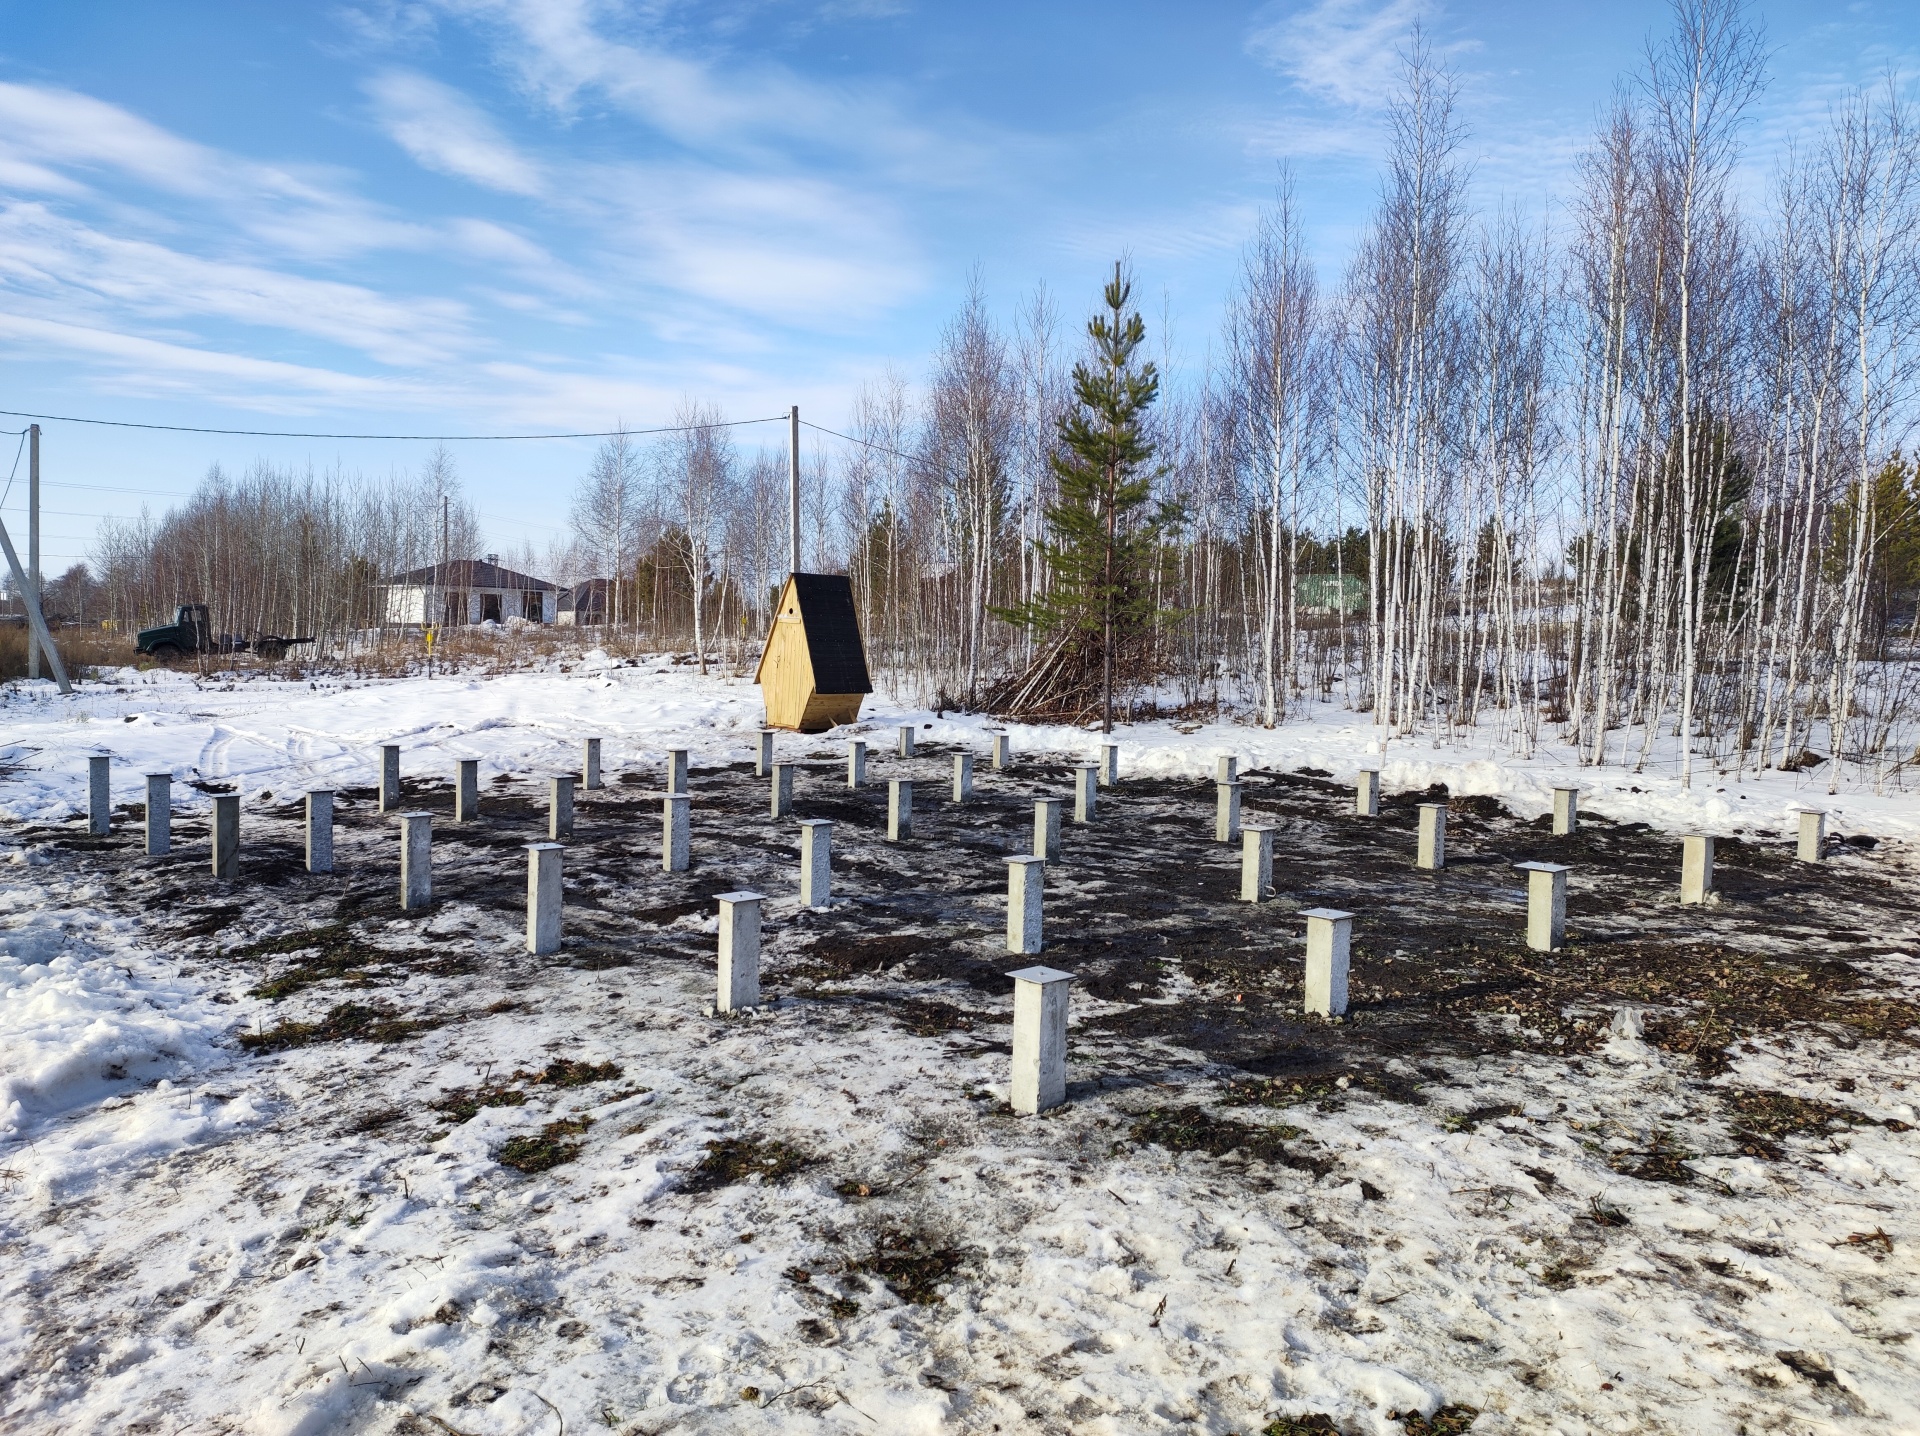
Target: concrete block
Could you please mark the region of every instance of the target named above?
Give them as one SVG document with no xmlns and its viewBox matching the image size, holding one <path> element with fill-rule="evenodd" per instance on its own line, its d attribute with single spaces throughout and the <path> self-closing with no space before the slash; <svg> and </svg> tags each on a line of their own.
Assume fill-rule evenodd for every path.
<svg viewBox="0 0 1920 1436">
<path fill-rule="evenodd" d="M 562 844 L 547 842 L 527 845 L 528 864 L 527 885 L 526 943 L 527 951 L 536 955 L 546 955 L 559 949 L 561 942 L 563 890 L 562 879 Z"/>
<path fill-rule="evenodd" d="M 1118 781 L 1119 761 L 1119 746 L 1115 743 L 1108 742 L 1100 744 L 1099 770 L 1100 786 L 1116 786 Z"/>
<path fill-rule="evenodd" d="M 229 879 L 237 878 L 239 841 L 240 799 L 238 795 L 215 795 L 213 799 L 213 822 L 211 860 L 211 871 L 214 878 Z"/>
<path fill-rule="evenodd" d="M 570 775 L 550 778 L 549 784 L 549 809 L 548 838 L 552 843 L 573 836 L 575 818 L 574 801 L 575 778 Z"/>
<path fill-rule="evenodd" d="M 724 1013 L 760 1005 L 759 979 L 762 895 L 747 890 L 719 895 L 719 942 L 716 1011 Z"/>
<path fill-rule="evenodd" d="M 764 728 L 758 731 L 757 742 L 755 775 L 759 777 L 769 777 L 774 764 L 774 729 Z"/>
<path fill-rule="evenodd" d="M 602 767 L 602 740 L 598 738 L 584 739 L 581 784 L 583 791 L 595 791 L 603 788 Z"/>
<path fill-rule="evenodd" d="M 1065 800 L 1057 798 L 1040 798 L 1035 800 L 1033 855 L 1048 861 L 1058 860 L 1061 854 L 1061 821 Z"/>
<path fill-rule="evenodd" d="M 911 838 L 913 827 L 913 783 L 912 779 L 894 778 L 889 780 L 887 840 L 893 843 Z"/>
<path fill-rule="evenodd" d="M 1554 786 L 1553 791 L 1553 814 L 1552 833 L 1557 836 L 1571 835 L 1578 830 L 1579 788 L 1572 786 Z"/>
<path fill-rule="evenodd" d="M 969 800 L 972 794 L 974 756 L 970 753 L 956 753 L 953 760 L 952 800 L 956 803 L 963 803 Z"/>
<path fill-rule="evenodd" d="M 171 802 L 170 798 L 172 777 L 170 773 L 146 774 L 145 852 L 152 857 L 170 853 Z"/>
<path fill-rule="evenodd" d="M 454 822 L 461 823 L 476 821 L 478 814 L 479 788 L 477 759 L 459 760 L 456 786 Z"/>
<path fill-rule="evenodd" d="M 1802 809 L 1797 812 L 1797 857 L 1799 861 L 1813 863 L 1824 862 L 1826 843 L 1824 810 Z"/>
<path fill-rule="evenodd" d="M 690 796 L 685 794 L 668 794 L 663 797 L 662 870 L 666 872 L 680 872 L 688 870 L 690 862 Z"/>
<path fill-rule="evenodd" d="M 866 780 L 867 746 L 863 740 L 847 740 L 847 786 L 851 789 L 858 789 L 864 787 Z"/>
<path fill-rule="evenodd" d="M 1068 987 L 1074 975 L 1038 965 L 1008 974 L 1014 981 L 1013 1051 L 1011 1064 L 1010 1105 L 1017 1114 L 1032 1115 L 1061 1104 L 1065 1100 Z"/>
<path fill-rule="evenodd" d="M 1029 956 L 1039 953 L 1043 946 L 1043 891 L 1046 860 L 1037 856 L 1021 855 L 1008 858 L 1008 894 L 1006 924 L 1007 951 Z"/>
<path fill-rule="evenodd" d="M 1273 860 L 1275 829 L 1272 825 L 1247 825 L 1242 828 L 1242 865 L 1240 898 L 1244 901 L 1257 903 L 1264 900 L 1273 887 Z"/>
<path fill-rule="evenodd" d="M 93 755 L 88 759 L 88 831 L 92 836 L 106 836 L 111 830 L 110 756 L 105 755 Z"/>
<path fill-rule="evenodd" d="M 431 867 L 431 813 L 401 813 L 401 906 L 405 911 L 420 911 L 430 906 L 432 898 Z"/>
<path fill-rule="evenodd" d="M 897 757 L 910 758 L 915 755 L 915 748 L 916 730 L 910 726 L 901 726 L 898 730 Z"/>
<path fill-rule="evenodd" d="M 398 745 L 382 745 L 381 750 L 381 761 L 379 787 L 378 812 L 385 813 L 397 811 L 400 798 L 400 749 Z"/>
<path fill-rule="evenodd" d="M 1379 810 L 1380 786 L 1380 772 L 1376 769 L 1361 768 L 1357 774 L 1356 787 L 1355 813 L 1360 816 L 1377 817 Z"/>
<path fill-rule="evenodd" d="M 1527 862 L 1516 866 L 1528 874 L 1528 904 L 1527 941 L 1529 948 L 1538 951 L 1556 951 L 1564 945 L 1568 865 Z"/>
<path fill-rule="evenodd" d="M 334 865 L 334 794 L 332 790 L 309 790 L 305 796 L 305 854 L 307 871 L 315 873 L 331 873 Z"/>
<path fill-rule="evenodd" d="M 831 840 L 833 825 L 828 819 L 801 820 L 800 885 L 802 907 L 824 909 L 830 905 L 831 879 Z"/>
<path fill-rule="evenodd" d="M 667 775 L 666 792 L 684 794 L 689 793 L 689 749 L 680 748 L 668 750 Z"/>
<path fill-rule="evenodd" d="M 771 816 L 776 819 L 789 816 L 792 810 L 793 798 L 793 762 L 779 762 L 772 765 L 770 772 L 770 802 Z"/>
<path fill-rule="evenodd" d="M 1238 759 L 1236 755 L 1223 753 L 1216 756 L 1216 783 L 1228 783 L 1238 781 Z"/>
<path fill-rule="evenodd" d="M 1445 867 L 1446 819 L 1448 807 L 1444 804 L 1420 804 L 1418 808 L 1418 829 L 1416 867 L 1425 870 L 1439 870 Z"/>
<path fill-rule="evenodd" d="M 1687 904 L 1705 904 L 1714 886 L 1714 838 L 1710 835 L 1693 834 L 1683 836 L 1682 890 L 1681 901 Z"/>
<path fill-rule="evenodd" d="M 1095 821 L 1097 810 L 1097 765 L 1090 763 L 1075 765 L 1076 778 L 1074 806 L 1074 822 L 1086 825 Z"/>
<path fill-rule="evenodd" d="M 992 735 L 992 765 L 995 770 L 1004 770 L 1010 766 L 1012 760 L 1010 734 L 997 732 Z"/>
<path fill-rule="evenodd" d="M 1240 782 L 1216 783 L 1215 842 L 1230 843 L 1239 839 L 1242 786 Z"/>
<path fill-rule="evenodd" d="M 1344 1015 L 1347 1009 L 1353 914 L 1331 909 L 1311 909 L 1302 914 L 1307 922 L 1307 943 L 1305 973 L 1305 1009 L 1308 1013 L 1331 1017 Z"/>
</svg>

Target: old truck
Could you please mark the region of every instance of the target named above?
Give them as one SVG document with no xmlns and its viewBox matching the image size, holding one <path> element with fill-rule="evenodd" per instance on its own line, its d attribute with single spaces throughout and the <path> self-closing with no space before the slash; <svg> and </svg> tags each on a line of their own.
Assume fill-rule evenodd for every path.
<svg viewBox="0 0 1920 1436">
<path fill-rule="evenodd" d="M 235 635 L 216 635 L 212 633 L 208 607 L 204 604 L 179 605 L 174 623 L 141 631 L 136 636 L 136 649 L 164 662 L 191 654 L 210 653 L 228 654 L 251 651 L 271 662 L 283 658 L 290 647 L 314 642 L 313 637 L 290 637 L 268 634 L 249 639 Z"/>
</svg>

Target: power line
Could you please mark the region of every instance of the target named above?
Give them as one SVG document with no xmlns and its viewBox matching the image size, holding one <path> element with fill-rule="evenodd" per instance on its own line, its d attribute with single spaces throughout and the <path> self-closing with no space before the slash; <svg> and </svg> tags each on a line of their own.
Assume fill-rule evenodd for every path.
<svg viewBox="0 0 1920 1436">
<path fill-rule="evenodd" d="M 920 457 L 904 453 L 886 446 L 830 429 L 802 418 L 799 422 L 804 426 L 825 434 L 912 462 L 923 462 Z"/>
<path fill-rule="evenodd" d="M 366 434 L 259 431 L 158 424 L 0 410 L 0 414 L 46 421 L 157 431 L 233 436 L 341 440 L 408 441 L 492 441 L 496 442 L 603 438 L 685 432 L 775 422 L 788 422 L 789 415 L 705 424 L 663 426 L 640 429 L 570 433 L 501 434 Z"/>
<path fill-rule="evenodd" d="M 93 485 L 50 480 L 43 480 L 43 488 L 54 488 L 130 494 L 153 497 L 169 497 L 184 498 L 194 496 L 186 491 L 160 491 L 122 486 Z"/>
<path fill-rule="evenodd" d="M 21 456 L 24 451 L 28 430 L 19 431 L 20 442 L 16 449 L 16 455 L 4 490 L 0 492 L 0 504 L 4 504 L 6 498 L 10 493 L 11 485 L 17 473 Z M 10 434 L 15 431 L 5 431 Z"/>
<path fill-rule="evenodd" d="M 51 510 L 41 507 L 40 512 L 44 515 L 53 515 L 67 517 L 76 517 L 92 519 L 102 519 L 119 517 L 115 515 L 75 511 Z M 5 497 L 0 494 L 0 501 Z"/>
</svg>

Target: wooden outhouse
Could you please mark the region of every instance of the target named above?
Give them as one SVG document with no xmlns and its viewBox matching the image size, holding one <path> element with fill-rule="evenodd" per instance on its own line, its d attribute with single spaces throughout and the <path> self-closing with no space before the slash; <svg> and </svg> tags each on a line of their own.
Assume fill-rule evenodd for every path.
<svg viewBox="0 0 1920 1436">
<path fill-rule="evenodd" d="M 857 720 L 863 697 L 872 691 L 850 581 L 845 575 L 793 573 L 783 587 L 756 677 L 763 691 L 767 726 L 804 732 L 819 732 Z"/>
</svg>

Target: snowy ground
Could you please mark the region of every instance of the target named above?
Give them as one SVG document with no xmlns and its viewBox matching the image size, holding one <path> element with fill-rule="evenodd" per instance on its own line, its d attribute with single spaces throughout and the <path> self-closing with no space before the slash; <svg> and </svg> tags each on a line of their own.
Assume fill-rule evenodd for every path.
<svg viewBox="0 0 1920 1436">
<path fill-rule="evenodd" d="M 955 744 L 985 754 L 982 723 L 869 705 L 872 776 L 922 779 L 915 841 L 883 843 L 884 788 L 845 789 L 839 739 L 780 739 L 802 768 L 795 814 L 835 819 L 835 907 L 798 910 L 794 835 L 748 767 L 756 690 L 674 668 L 583 662 L 570 671 L 465 680 L 287 683 L 126 674 L 68 700 L 12 694 L 0 705 L 0 1430 L 130 1432 L 1138 1432 L 1451 1431 L 1498 1432 L 1871 1432 L 1920 1430 L 1917 1053 L 1920 801 L 1807 789 L 1583 770 L 1588 828 L 1556 841 L 1537 820 L 1569 766 L 1410 743 L 1369 755 L 1372 729 L 1338 713 L 1278 731 L 1145 725 L 1122 734 L 1124 782 L 1048 875 L 1049 963 L 1075 972 L 1070 1104 L 1036 1120 L 1008 1115 L 1003 854 L 1024 849 L 1034 793 L 1061 793 L 1089 734 L 1015 728 L 1016 765 L 957 808 L 943 794 Z M 584 796 L 567 860 L 568 937 L 558 961 L 523 952 L 524 843 L 541 837 L 543 780 L 603 734 L 610 789 Z M 482 759 L 482 820 L 436 824 L 436 908 L 419 918 L 397 909 L 395 836 L 371 802 L 377 744 L 399 741 L 412 805 L 447 811 L 454 760 Z M 712 1019 L 713 894 L 745 885 L 770 893 L 764 1011 Z M 1241 754 L 1248 813 L 1280 824 L 1277 902 L 1238 904 L 1234 855 L 1211 841 L 1213 753 Z M 1359 912 L 1351 1021 L 1300 1020 L 1300 907 Z M 147 770 L 176 774 L 176 856 L 141 858 L 132 812 L 102 841 L 77 822 L 89 753 L 114 754 L 116 802 L 139 803 Z M 1551 957 L 1525 951 L 1512 860 L 1572 861 L 1571 948 Z M 666 746 L 694 750 L 694 871 L 658 872 L 658 777 Z M 339 871 L 300 870 L 294 800 L 318 785 L 340 790 Z M 1721 832 L 1721 902 L 1678 908 L 1676 829 Z M 205 875 L 207 788 L 245 794 L 241 879 Z M 1411 871 L 1412 804 L 1449 785 L 1452 864 L 1440 875 Z M 1783 836 L 1794 801 L 1818 802 L 1848 838 L 1820 870 L 1797 865 Z M 1351 817 L 1346 785 L 1361 762 L 1383 766 L 1391 799 L 1374 822 Z M 919 724 L 921 757 L 894 759 L 888 729 Z"/>
</svg>

